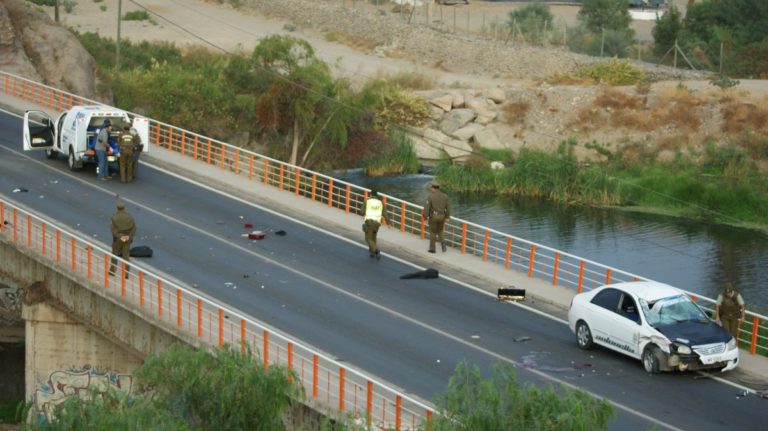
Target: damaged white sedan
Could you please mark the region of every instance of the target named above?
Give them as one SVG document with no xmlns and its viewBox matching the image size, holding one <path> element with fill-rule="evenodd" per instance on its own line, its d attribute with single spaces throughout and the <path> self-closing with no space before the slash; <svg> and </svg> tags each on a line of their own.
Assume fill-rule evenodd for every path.
<svg viewBox="0 0 768 431">
<path fill-rule="evenodd" d="M 578 346 L 583 349 L 589 349 L 597 344 L 641 360 L 645 370 L 650 373 L 657 373 L 661 371 L 715 369 L 726 371 L 735 368 L 739 361 L 739 351 L 736 340 L 725 329 L 708 317 L 706 313 L 683 292 L 671 286 L 655 282 L 630 282 L 608 285 L 576 295 L 572 300 L 568 315 L 570 328 L 574 332 Z"/>
</svg>

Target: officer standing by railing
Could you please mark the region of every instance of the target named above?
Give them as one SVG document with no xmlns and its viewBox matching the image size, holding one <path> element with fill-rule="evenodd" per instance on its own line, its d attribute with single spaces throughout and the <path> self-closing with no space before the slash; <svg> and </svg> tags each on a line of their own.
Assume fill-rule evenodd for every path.
<svg viewBox="0 0 768 431">
<path fill-rule="evenodd" d="M 719 294 L 716 300 L 714 315 L 715 320 L 720 323 L 727 330 L 731 333 L 736 340 L 738 340 L 738 333 L 740 324 L 745 318 L 746 307 L 743 299 L 739 292 L 735 290 L 731 282 L 727 282 L 723 292 Z"/>
<path fill-rule="evenodd" d="M 445 224 L 450 220 L 450 209 L 447 195 L 439 190 L 439 184 L 433 181 L 431 184 L 431 193 L 422 211 L 422 217 L 428 221 L 430 236 L 430 240 L 428 252 L 435 253 L 435 248 L 436 238 L 440 238 L 439 239 L 443 253 L 447 251 L 443 233 Z"/>
</svg>

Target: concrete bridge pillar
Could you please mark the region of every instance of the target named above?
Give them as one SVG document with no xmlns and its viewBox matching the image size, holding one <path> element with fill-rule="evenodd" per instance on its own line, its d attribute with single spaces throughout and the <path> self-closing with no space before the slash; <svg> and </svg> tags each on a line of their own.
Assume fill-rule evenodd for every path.
<svg viewBox="0 0 768 431">
<path fill-rule="evenodd" d="M 64 401 L 65 396 L 88 392 L 95 388 L 103 391 L 108 386 L 127 391 L 132 389 L 132 373 L 142 364 L 143 356 L 134 350 L 123 346 L 83 324 L 69 314 L 47 301 L 47 293 L 42 283 L 35 283 L 27 288 L 21 315 L 25 321 L 26 342 L 25 363 L 25 389 L 26 399 L 32 402 L 35 413 L 41 415 L 50 415 L 56 405 Z"/>
</svg>

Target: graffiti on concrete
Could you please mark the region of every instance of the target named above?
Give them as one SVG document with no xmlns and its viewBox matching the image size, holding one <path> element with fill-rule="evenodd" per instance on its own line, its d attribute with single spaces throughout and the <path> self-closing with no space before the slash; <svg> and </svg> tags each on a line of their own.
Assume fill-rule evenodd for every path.
<svg viewBox="0 0 768 431">
<path fill-rule="evenodd" d="M 5 325 L 16 325 L 22 323 L 21 312 L 22 298 L 23 290 L 16 287 L 9 286 L 2 283 L 0 283 L 0 324 Z"/>
<path fill-rule="evenodd" d="M 113 372 L 105 372 L 88 368 L 79 370 L 74 369 L 54 371 L 49 374 L 47 381 L 39 382 L 33 396 L 33 409 L 40 419 L 52 420 L 57 406 L 63 403 L 69 396 L 76 395 L 84 399 L 90 396 L 93 391 L 103 395 L 110 387 L 120 391 L 131 392 L 133 381 L 132 375 Z"/>
</svg>

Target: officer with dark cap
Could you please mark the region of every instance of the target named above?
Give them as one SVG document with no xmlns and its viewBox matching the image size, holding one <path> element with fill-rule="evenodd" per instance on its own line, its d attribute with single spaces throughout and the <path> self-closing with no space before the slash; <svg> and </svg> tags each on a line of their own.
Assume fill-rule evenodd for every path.
<svg viewBox="0 0 768 431">
<path fill-rule="evenodd" d="M 136 232 L 136 225 L 134 219 L 129 213 L 125 211 L 125 204 L 122 200 L 118 199 L 116 206 L 117 210 L 111 219 L 111 230 L 113 239 L 112 244 L 112 255 L 121 257 L 126 261 L 130 260 L 130 247 Z M 111 258 L 110 275 L 115 275 L 117 268 L 117 259 Z M 126 278 L 128 278 L 128 267 L 126 267 Z"/>
<path fill-rule="evenodd" d="M 365 208 L 363 230 L 365 234 L 365 239 L 369 249 L 369 255 L 371 258 L 375 257 L 378 261 L 381 256 L 377 244 L 377 234 L 383 220 L 386 224 L 386 218 L 384 214 L 384 207 L 383 203 L 380 199 L 376 190 L 371 190 L 369 198 L 365 201 Z"/>
<path fill-rule="evenodd" d="M 439 184 L 433 181 L 430 185 L 431 193 L 422 211 L 422 218 L 428 221 L 430 236 L 430 240 L 428 252 L 435 253 L 435 247 L 436 237 L 439 239 L 443 253 L 447 251 L 443 233 L 444 227 L 450 218 L 450 212 L 448 199 L 447 195 L 439 190 Z"/>
<path fill-rule="evenodd" d="M 98 166 L 97 171 L 98 177 L 102 180 L 106 180 L 110 178 L 107 157 L 111 152 L 109 141 L 110 134 L 112 130 L 112 125 L 110 119 L 105 119 L 101 129 L 98 133 L 94 149 L 97 157 Z"/>
</svg>

